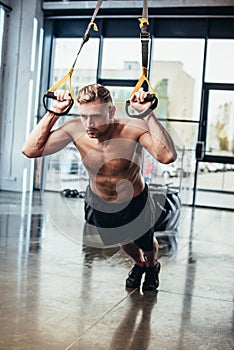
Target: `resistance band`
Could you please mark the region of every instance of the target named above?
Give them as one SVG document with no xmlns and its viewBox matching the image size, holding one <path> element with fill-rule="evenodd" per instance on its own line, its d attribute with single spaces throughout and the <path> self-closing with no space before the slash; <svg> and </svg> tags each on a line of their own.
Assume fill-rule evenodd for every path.
<svg viewBox="0 0 234 350">
<path fill-rule="evenodd" d="M 68 114 L 74 103 L 74 101 L 72 91 L 72 76 L 77 60 L 82 48 L 87 41 L 88 41 L 90 37 L 89 33 L 93 25 L 94 30 L 98 32 L 98 28 L 94 21 L 103 1 L 104 0 L 98 0 L 97 4 L 90 22 L 88 25 L 78 52 L 75 59 L 73 64 L 69 71 L 62 79 L 55 83 L 52 87 L 48 89 L 47 93 L 43 95 L 43 102 L 44 106 L 47 111 L 59 116 L 62 116 Z M 54 93 L 55 88 L 56 89 L 64 83 L 64 82 L 69 79 L 69 92 L 71 96 L 71 100 L 69 105 L 66 110 L 60 113 L 59 112 L 55 112 L 51 110 L 46 106 L 46 102 L 48 98 L 51 99 L 57 99 L 57 98 Z"/>
<path fill-rule="evenodd" d="M 147 83 L 147 84 L 150 89 L 152 93 L 145 98 L 145 102 L 149 101 L 153 101 L 152 105 L 151 105 L 150 109 L 153 110 L 157 107 L 158 101 L 156 94 L 149 81 L 148 76 L 148 68 L 149 48 L 150 34 L 148 30 L 149 26 L 148 15 L 148 0 L 144 0 L 142 14 L 142 18 L 138 19 L 140 23 L 139 25 L 140 29 L 141 46 L 142 60 L 142 74 L 134 88 L 131 94 L 131 96 L 136 92 L 138 91 L 140 87 L 142 87 L 143 83 Z M 127 101 L 126 102 L 126 111 L 129 116 L 137 118 L 142 118 L 148 115 L 150 111 L 146 111 L 140 114 L 136 115 L 130 115 L 128 109 L 130 104 L 130 100 L 129 100 Z"/>
</svg>

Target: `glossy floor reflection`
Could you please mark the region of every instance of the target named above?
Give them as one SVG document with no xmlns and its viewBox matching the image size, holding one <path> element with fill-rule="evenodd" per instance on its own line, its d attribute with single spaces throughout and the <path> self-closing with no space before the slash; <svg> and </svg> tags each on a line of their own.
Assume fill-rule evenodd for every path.
<svg viewBox="0 0 234 350">
<path fill-rule="evenodd" d="M 135 290 L 130 292 L 125 290 L 125 279 L 132 264 L 128 257 L 117 247 L 103 249 L 84 246 L 82 241 L 83 215 L 83 200 L 75 198 L 64 201 L 57 193 L 42 194 L 38 193 L 24 195 L 8 192 L 0 192 L 0 262 L 1 266 L 0 279 L 0 350 L 63 350 L 67 349 L 92 350 L 144 350 L 148 349 L 173 350 L 230 350 L 234 348 L 233 334 L 234 330 L 233 296 L 234 284 L 234 217 L 232 212 L 203 209 L 184 208 L 177 236 L 170 237 L 160 235 L 160 259 L 162 267 L 160 278 L 161 283 L 158 293 L 145 293 Z"/>
</svg>

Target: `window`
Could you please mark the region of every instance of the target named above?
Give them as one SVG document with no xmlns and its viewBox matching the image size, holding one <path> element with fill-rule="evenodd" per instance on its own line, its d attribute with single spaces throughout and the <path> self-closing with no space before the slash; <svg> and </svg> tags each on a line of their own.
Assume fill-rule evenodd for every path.
<svg viewBox="0 0 234 350">
<path fill-rule="evenodd" d="M 1 91 L 2 77 L 3 70 L 2 66 L 3 48 L 4 35 L 5 21 L 5 11 L 0 5 L 0 79 L 0 89 Z"/>
<path fill-rule="evenodd" d="M 194 150 L 198 135 L 198 130 L 200 114 L 202 79 L 205 41 L 205 39 L 167 39 L 155 38 L 153 41 L 153 47 L 150 71 L 150 81 L 159 99 L 159 103 L 156 110 L 156 114 L 165 127 L 166 127 L 174 139 L 178 155 L 176 162 L 164 168 L 162 174 L 169 177 L 166 181 L 171 183 L 175 187 L 180 188 L 182 203 L 189 204 L 191 200 L 191 191 L 194 171 L 195 169 L 195 154 Z"/>
<path fill-rule="evenodd" d="M 102 62 L 101 79 L 139 79 L 141 72 L 141 44 L 139 39 L 133 39 L 135 38 L 127 39 L 123 38 L 119 39 L 113 39 L 105 38 L 103 42 L 103 53 Z"/>
<path fill-rule="evenodd" d="M 207 53 L 206 74 L 205 79 L 206 82 L 225 83 L 234 83 L 234 40 L 215 40 L 211 39 L 208 40 Z"/>
<path fill-rule="evenodd" d="M 195 120 L 199 120 L 202 76 L 203 61 L 204 41 L 203 39 L 154 39 L 153 44 L 153 49 L 150 76 L 150 80 L 159 98 L 159 104 L 157 112 L 158 116 L 170 118 Z"/>
<path fill-rule="evenodd" d="M 234 152 L 234 91 L 220 90 L 209 90 L 208 116 L 207 138 L 206 147 L 206 153 L 211 155 L 228 156 L 233 156 Z"/>
<path fill-rule="evenodd" d="M 80 191 L 87 183 L 87 179 L 79 157 L 78 151 L 70 143 L 63 151 L 47 157 L 46 189 L 51 190 L 60 190 L 69 185 L 75 187 L 76 189 L 78 184 Z M 72 83 L 73 97 L 75 98 L 80 88 L 87 84 L 96 82 L 97 67 L 98 59 L 99 39 L 91 38 L 82 49 L 79 55 L 72 78 Z M 52 85 L 66 75 L 71 68 L 81 44 L 82 40 L 81 38 L 56 38 L 54 45 L 54 55 Z M 70 116 L 64 116 L 58 119 L 57 126 L 69 120 Z M 79 112 L 76 101 L 71 111 L 74 115 Z M 69 79 L 60 87 L 63 89 L 69 89 Z"/>
<path fill-rule="evenodd" d="M 234 184 L 233 180 L 234 170 L 234 164 L 227 164 L 211 162 L 199 162 L 198 190 L 197 195 L 196 204 L 200 205 L 213 206 L 221 208 L 225 208 L 234 209 L 234 198 L 233 194 L 234 190 Z"/>
<path fill-rule="evenodd" d="M 215 37 L 233 37 L 228 25 L 224 26 L 228 32 L 220 31 L 219 27 L 214 25 L 213 18 L 209 26 L 209 19 L 188 21 L 179 20 L 157 21 L 152 19 L 153 29 L 158 30 L 150 45 L 149 80 L 157 95 L 159 103 L 155 113 L 157 117 L 170 133 L 175 141 L 179 158 L 172 164 L 166 166 L 160 165 L 160 169 L 150 155 L 145 155 L 143 171 L 146 181 L 158 183 L 170 183 L 172 187 L 180 188 L 183 203 L 190 204 L 192 199 L 190 195 L 194 184 L 193 177 L 196 169 L 195 152 L 196 140 L 204 141 L 205 147 L 205 157 L 199 164 L 197 185 L 198 189 L 198 195 L 196 204 L 209 204 L 208 192 L 213 194 L 217 191 L 225 197 L 225 192 L 233 192 L 230 186 L 230 179 L 233 174 L 233 165 L 222 164 L 223 168 L 218 164 L 220 156 L 227 157 L 233 156 L 234 148 L 233 134 L 234 124 L 234 88 L 234 39 L 205 39 L 211 35 Z M 110 89 L 117 109 L 116 113 L 117 117 L 126 116 L 125 103 L 129 98 L 134 86 L 142 74 L 141 41 L 135 35 L 135 31 L 124 32 L 118 20 L 111 19 L 110 23 L 103 17 L 101 34 L 105 37 L 91 38 L 82 50 L 72 80 L 74 96 L 81 86 L 98 81 Z M 74 151 L 74 146 L 70 145 L 64 150 L 65 158 L 57 159 L 51 163 L 51 172 L 47 176 L 48 181 L 53 180 L 47 188 L 56 187 L 64 180 L 62 187 L 69 181 L 69 186 L 79 187 L 83 189 L 88 181 Z M 82 39 L 69 39 L 62 38 L 55 39 L 54 64 L 54 81 L 60 79 L 67 73 L 75 58 Z M 57 27 L 56 35 L 62 36 L 64 27 Z M 60 122 L 64 122 L 68 117 L 60 117 Z M 78 113 L 74 106 L 72 112 Z M 178 23 L 179 27 L 170 25 Z M 215 203 L 214 196 L 210 202 Z M 80 178 L 76 186 L 76 178 Z"/>
<path fill-rule="evenodd" d="M 133 89 L 132 87 L 118 86 L 106 86 L 111 92 L 116 109 L 116 117 L 120 118 L 127 117 L 126 110 L 125 111 L 126 101 L 129 100 L 131 93 Z M 132 113 L 132 111 L 128 111 L 131 113 Z"/>
<path fill-rule="evenodd" d="M 0 6 L 0 67 L 2 67 L 2 53 L 3 43 L 4 31 L 5 17 L 5 13 L 4 9 Z"/>
<path fill-rule="evenodd" d="M 83 47 L 78 57 L 73 75 L 72 76 L 72 82 L 73 96 L 76 97 L 79 89 L 85 85 L 96 82 L 97 69 L 98 59 L 99 39 L 95 38 L 91 38 Z M 82 41 L 82 38 L 55 38 L 55 44 L 53 74 L 53 84 L 58 81 L 66 75 L 72 66 L 74 61 L 76 57 Z M 69 81 L 66 81 L 64 85 L 60 87 L 69 89 Z M 75 112 L 77 112 L 77 107 L 78 106 L 74 105 L 73 110 Z"/>
</svg>

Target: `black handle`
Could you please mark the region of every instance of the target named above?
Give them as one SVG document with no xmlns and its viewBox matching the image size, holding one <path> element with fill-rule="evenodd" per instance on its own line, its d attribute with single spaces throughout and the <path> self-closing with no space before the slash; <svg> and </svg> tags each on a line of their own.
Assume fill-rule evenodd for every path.
<svg viewBox="0 0 234 350">
<path fill-rule="evenodd" d="M 47 111 L 52 113 L 58 116 L 63 116 L 68 114 L 74 103 L 74 99 L 72 97 L 69 105 L 64 111 L 59 113 L 49 109 L 46 105 L 46 100 L 47 98 L 51 99 L 55 99 L 56 100 L 57 98 L 53 91 L 48 91 L 45 95 L 44 93 L 43 99 L 43 103 L 44 107 L 46 110 Z"/>
<path fill-rule="evenodd" d="M 153 110 L 157 107 L 158 103 L 158 100 L 155 94 L 149 94 L 144 100 L 144 102 L 148 102 L 153 101 L 151 107 L 144 112 L 140 114 L 134 115 L 136 114 L 131 115 L 128 110 L 130 105 L 130 100 L 127 100 L 125 106 L 125 110 L 128 116 L 135 118 L 141 119 L 145 117 L 150 114 L 152 110 Z"/>
</svg>

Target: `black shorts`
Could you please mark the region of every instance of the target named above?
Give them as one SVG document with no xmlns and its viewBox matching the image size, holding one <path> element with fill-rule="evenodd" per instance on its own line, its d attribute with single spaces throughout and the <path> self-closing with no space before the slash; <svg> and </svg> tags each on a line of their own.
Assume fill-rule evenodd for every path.
<svg viewBox="0 0 234 350">
<path fill-rule="evenodd" d="M 112 246 L 116 244 L 126 244 L 133 241 L 140 248 L 145 251 L 151 251 L 153 248 L 154 226 L 155 220 L 155 208 L 154 203 L 148 190 L 148 186 L 146 184 L 144 190 L 130 201 L 125 203 L 115 204 L 107 202 L 92 192 L 91 188 L 88 186 L 86 191 L 85 204 L 85 217 L 86 223 L 96 227 L 102 241 L 105 246 Z"/>
</svg>

